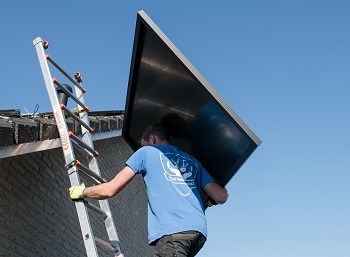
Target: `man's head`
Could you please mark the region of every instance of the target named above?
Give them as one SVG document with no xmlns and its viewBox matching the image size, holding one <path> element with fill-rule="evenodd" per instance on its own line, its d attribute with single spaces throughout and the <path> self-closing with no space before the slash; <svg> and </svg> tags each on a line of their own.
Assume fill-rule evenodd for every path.
<svg viewBox="0 0 350 257">
<path fill-rule="evenodd" d="M 170 142 L 170 136 L 162 125 L 158 123 L 154 123 L 147 127 L 144 131 L 142 135 L 140 140 L 141 146 L 146 146 L 164 144 L 169 144 Z"/>
</svg>

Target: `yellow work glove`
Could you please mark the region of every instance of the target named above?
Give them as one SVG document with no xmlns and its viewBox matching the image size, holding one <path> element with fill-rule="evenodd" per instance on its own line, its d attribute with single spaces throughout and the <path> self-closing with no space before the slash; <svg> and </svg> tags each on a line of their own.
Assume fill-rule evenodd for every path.
<svg viewBox="0 0 350 257">
<path fill-rule="evenodd" d="M 79 186 L 73 186 L 69 188 L 70 198 L 73 200 L 77 200 L 84 199 L 84 197 L 83 193 L 85 189 L 86 188 L 84 183 L 83 183 Z"/>
</svg>

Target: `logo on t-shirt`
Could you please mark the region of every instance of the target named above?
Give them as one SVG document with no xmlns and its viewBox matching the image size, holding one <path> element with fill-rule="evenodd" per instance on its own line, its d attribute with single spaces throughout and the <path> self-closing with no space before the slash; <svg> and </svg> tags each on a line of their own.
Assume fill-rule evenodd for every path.
<svg viewBox="0 0 350 257">
<path fill-rule="evenodd" d="M 197 169 L 196 164 L 190 159 L 182 156 L 178 154 L 170 153 L 160 153 L 160 157 L 166 179 L 173 184 L 176 189 L 181 195 L 185 196 L 189 195 L 192 189 L 196 187 L 194 179 L 196 177 Z"/>
</svg>

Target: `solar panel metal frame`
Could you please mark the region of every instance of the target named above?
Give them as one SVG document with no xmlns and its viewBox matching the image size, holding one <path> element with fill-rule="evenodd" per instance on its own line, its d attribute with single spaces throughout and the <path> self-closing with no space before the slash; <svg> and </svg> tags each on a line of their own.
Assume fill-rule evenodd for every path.
<svg viewBox="0 0 350 257">
<path fill-rule="evenodd" d="M 187 152 L 195 156 L 211 174 L 222 186 L 226 185 L 248 158 L 261 143 L 261 141 L 240 118 L 220 96 L 215 90 L 198 71 L 169 39 L 151 19 L 144 11 L 138 11 L 137 18 L 129 79 L 122 135 L 131 148 L 135 151 L 141 146 L 137 143 L 144 129 L 153 122 L 161 122 L 166 115 L 170 117 L 170 124 L 177 124 L 171 115 L 175 111 L 182 116 L 182 112 L 173 108 L 167 112 L 163 110 L 167 103 L 162 101 L 167 99 L 161 97 L 164 90 L 167 95 L 175 92 L 174 89 L 169 89 L 170 87 L 177 87 L 180 80 L 170 82 L 174 75 L 181 76 L 188 76 L 188 80 L 192 79 L 191 85 L 197 84 L 200 86 L 195 85 L 196 89 L 200 88 L 200 93 L 194 91 L 193 96 L 198 97 L 205 95 L 208 103 L 207 109 L 215 110 L 208 116 L 204 115 L 203 119 L 201 126 L 206 125 L 206 120 L 209 127 L 207 133 L 213 127 L 214 135 L 219 138 L 223 136 L 222 131 L 228 131 L 229 138 L 221 138 L 221 141 L 231 140 L 232 144 L 227 149 L 229 155 L 231 150 L 235 160 L 234 163 L 230 163 L 230 156 L 220 161 L 220 156 L 207 162 L 205 156 L 219 152 L 220 145 L 213 145 L 215 149 L 210 149 L 204 154 L 197 154 L 192 149 L 202 147 L 200 141 L 196 141 L 190 137 L 173 136 L 172 143 Z M 163 53 L 158 52 L 157 54 L 152 56 L 153 51 L 152 46 L 147 40 L 158 42 L 153 46 L 156 48 L 166 48 L 164 55 L 174 59 L 172 64 L 179 69 L 163 71 L 168 68 L 160 64 L 163 60 L 159 61 Z M 168 74 L 169 83 L 169 87 L 160 87 L 152 91 L 158 101 L 151 101 L 152 97 L 140 99 L 139 95 L 143 96 L 147 95 L 146 87 L 152 88 L 154 84 L 158 84 L 158 73 L 162 78 Z M 210 120 L 214 115 L 219 117 L 222 123 L 228 126 L 226 129 L 218 128 Z M 234 137 L 239 138 L 240 142 L 244 141 L 247 146 L 243 148 L 231 138 L 233 132 L 240 135 Z M 142 78 L 145 81 L 151 80 L 153 85 L 146 85 L 139 82 Z M 191 115 L 198 119 L 199 116 L 203 115 L 196 112 L 190 114 L 183 112 L 186 115 Z M 140 102 L 153 106 L 142 108 L 137 106 Z M 218 171 L 222 162 L 226 162 L 225 170 Z M 196 110 L 203 109 L 206 107 L 201 106 L 199 107 L 190 107 L 190 110 Z M 243 149 L 238 152 L 233 153 L 234 149 L 239 149 L 239 146 Z M 189 95 L 191 93 L 192 87 L 186 89 Z M 148 52 L 148 58 L 142 56 Z M 202 129 L 197 129 L 197 133 L 201 133 Z M 221 164 L 215 163 L 217 158 Z M 181 100 L 176 105 L 181 106 Z M 150 70 L 150 67 L 152 75 L 148 75 Z M 179 124 L 178 130 L 182 129 Z M 182 72 L 187 71 L 187 75 Z M 144 49 L 147 45 L 148 49 Z M 148 72 L 144 71 L 148 68 Z M 182 67 L 178 66 L 180 63 Z"/>
</svg>

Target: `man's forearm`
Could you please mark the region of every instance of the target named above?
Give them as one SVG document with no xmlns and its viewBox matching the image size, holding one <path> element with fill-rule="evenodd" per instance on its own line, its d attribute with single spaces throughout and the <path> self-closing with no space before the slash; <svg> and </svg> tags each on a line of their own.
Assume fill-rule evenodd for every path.
<svg viewBox="0 0 350 257">
<path fill-rule="evenodd" d="M 109 182 L 103 183 L 99 185 L 86 188 L 83 192 L 84 197 L 93 199 L 102 200 L 113 197 L 113 196 L 117 194 L 132 180 L 135 175 L 135 174 L 132 170 L 132 169 L 127 166 L 123 169 L 123 170 L 116 175 L 114 179 L 113 179 Z"/>
<path fill-rule="evenodd" d="M 101 200 L 103 200 L 111 197 L 114 196 L 114 193 L 110 185 L 109 186 L 110 182 L 108 182 L 99 185 L 85 188 L 85 189 L 83 192 L 83 196 L 86 198 Z"/>
</svg>

